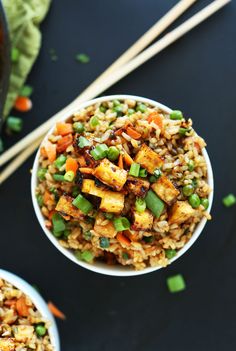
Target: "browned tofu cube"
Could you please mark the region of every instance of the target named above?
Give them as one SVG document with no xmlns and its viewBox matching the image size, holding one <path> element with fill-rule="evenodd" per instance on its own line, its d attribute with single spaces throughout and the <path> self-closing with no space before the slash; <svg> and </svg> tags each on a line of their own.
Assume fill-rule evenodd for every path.
<svg viewBox="0 0 236 351">
<path fill-rule="evenodd" d="M 15 345 L 14 339 L 12 338 L 0 338 L 0 351 L 14 351 L 16 346 Z"/>
<path fill-rule="evenodd" d="M 145 144 L 142 144 L 142 145 L 135 157 L 135 162 L 138 163 L 150 173 L 153 174 L 155 170 L 155 169 L 159 168 L 163 165 L 164 161 L 163 160 L 158 154 Z"/>
<path fill-rule="evenodd" d="M 169 205 L 172 205 L 176 200 L 180 192 L 175 187 L 171 181 L 165 176 L 163 175 L 154 183 L 153 183 L 151 187 L 160 198 Z"/>
<path fill-rule="evenodd" d="M 94 175 L 97 178 L 102 182 L 107 185 L 119 191 L 122 189 L 127 179 L 127 173 L 125 170 L 118 167 L 112 163 L 107 159 L 103 159 L 99 165 L 95 168 Z"/>
<path fill-rule="evenodd" d="M 135 195 L 139 197 L 144 197 L 150 186 L 150 184 L 148 181 L 141 178 L 137 178 L 129 175 L 126 183 L 127 189 Z"/>
<path fill-rule="evenodd" d="M 153 216 L 149 210 L 145 210 L 144 212 L 133 211 L 133 223 L 131 227 L 132 230 L 148 230 L 152 228 L 153 222 Z"/>
<path fill-rule="evenodd" d="M 195 215 L 195 211 L 187 201 L 177 201 L 172 207 L 170 211 L 168 223 L 169 221 L 169 224 L 174 224 L 172 223 L 180 224 L 185 222 Z"/>
<path fill-rule="evenodd" d="M 113 192 L 108 190 L 106 196 L 103 197 L 101 201 L 100 208 L 102 211 L 107 212 L 115 213 L 119 213 L 123 210 L 124 206 L 124 194 L 120 193 Z"/>
<path fill-rule="evenodd" d="M 68 215 L 75 218 L 80 219 L 84 218 L 84 214 L 72 204 L 73 198 L 67 195 L 62 195 L 59 200 L 55 209 L 57 211 L 63 215 L 66 216 Z"/>
<path fill-rule="evenodd" d="M 104 237 L 113 238 L 116 236 L 117 232 L 112 222 L 107 220 L 101 213 L 99 213 L 96 218 L 96 219 L 94 227 L 94 231 L 100 236 Z"/>
</svg>

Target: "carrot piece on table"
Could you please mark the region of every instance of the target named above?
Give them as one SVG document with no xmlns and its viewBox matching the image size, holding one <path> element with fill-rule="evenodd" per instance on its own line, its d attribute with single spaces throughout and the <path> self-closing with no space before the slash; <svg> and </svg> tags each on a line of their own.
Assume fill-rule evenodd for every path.
<svg viewBox="0 0 236 351">
<path fill-rule="evenodd" d="M 56 157 L 56 150 L 57 148 L 56 144 L 51 143 L 49 140 L 47 140 L 44 145 L 45 151 L 49 160 L 51 163 L 55 161 Z"/>
<path fill-rule="evenodd" d="M 32 107 L 32 102 L 28 97 L 20 96 L 16 99 L 14 106 L 15 109 L 21 112 L 25 112 L 29 111 Z"/>
<path fill-rule="evenodd" d="M 133 162 L 134 164 L 134 162 L 130 155 L 126 152 L 124 152 L 124 155 L 123 155 L 125 163 L 130 166 Z"/>
<path fill-rule="evenodd" d="M 118 167 L 123 168 L 121 169 L 125 168 L 123 166 L 123 157 L 120 153 L 118 161 Z"/>
<path fill-rule="evenodd" d="M 163 127 L 163 120 L 161 116 L 159 115 L 157 111 L 155 111 L 151 113 L 148 117 L 148 121 L 149 123 L 154 122 L 162 131 Z"/>
<path fill-rule="evenodd" d="M 64 136 L 73 132 L 73 129 L 72 124 L 69 123 L 59 122 L 56 125 L 56 129 L 58 134 Z"/>
<path fill-rule="evenodd" d="M 79 170 L 81 173 L 88 174 L 93 174 L 94 172 L 95 171 L 91 168 L 86 167 L 83 167 L 79 168 Z"/>
<path fill-rule="evenodd" d="M 73 140 L 72 134 L 68 134 L 57 141 L 57 150 L 59 153 L 64 152 L 67 148 L 69 146 L 72 144 Z"/>
<path fill-rule="evenodd" d="M 130 244 L 130 240 L 121 232 L 119 232 L 116 237 L 118 241 L 122 244 L 127 245 L 129 246 Z"/>
<path fill-rule="evenodd" d="M 76 160 L 71 157 L 69 157 L 68 159 L 67 157 L 66 164 L 66 172 L 71 171 L 75 172 L 73 173 L 76 174 L 76 172 L 79 166 Z"/>
<path fill-rule="evenodd" d="M 26 304 L 26 300 L 24 296 L 21 296 L 16 302 L 16 309 L 19 315 L 23 317 L 27 317 L 29 314 L 29 308 Z"/>
<path fill-rule="evenodd" d="M 134 139 L 138 139 L 141 138 L 141 134 L 139 133 L 134 129 L 128 126 L 126 130 L 127 134 L 132 138 Z"/>
<path fill-rule="evenodd" d="M 47 204 L 49 200 L 50 202 L 52 199 L 51 195 L 49 191 L 45 190 L 43 197 L 43 200 L 44 204 Z"/>
<path fill-rule="evenodd" d="M 48 307 L 50 311 L 54 316 L 63 320 L 67 319 L 66 318 L 65 314 L 61 311 L 50 301 L 48 303 Z"/>
</svg>

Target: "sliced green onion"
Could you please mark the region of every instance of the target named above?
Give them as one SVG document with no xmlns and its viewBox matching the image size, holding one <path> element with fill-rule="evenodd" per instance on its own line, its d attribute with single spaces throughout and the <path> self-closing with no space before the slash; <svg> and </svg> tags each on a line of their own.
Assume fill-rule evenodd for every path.
<svg viewBox="0 0 236 351">
<path fill-rule="evenodd" d="M 113 220 L 114 228 L 115 226 L 116 231 L 118 231 L 118 232 L 126 230 L 130 228 L 130 224 L 129 220 L 125 217 L 118 217 Z"/>
<path fill-rule="evenodd" d="M 130 257 L 128 253 L 126 252 L 124 252 L 122 253 L 122 257 L 124 260 L 128 260 Z"/>
<path fill-rule="evenodd" d="M 98 125 L 100 124 L 99 119 L 97 116 L 93 116 L 90 120 L 89 122 L 91 127 L 94 128 Z"/>
<path fill-rule="evenodd" d="M 35 331 L 37 335 L 37 336 L 41 337 L 45 335 L 47 332 L 47 330 L 45 326 L 41 324 L 39 324 L 35 326 Z"/>
<path fill-rule="evenodd" d="M 145 211 L 146 207 L 146 203 L 144 199 L 142 198 L 137 198 L 135 202 L 135 207 L 136 211 L 141 212 L 141 213 Z"/>
<path fill-rule="evenodd" d="M 152 183 L 156 182 L 157 180 L 157 178 L 153 175 L 149 177 L 149 181 Z"/>
<path fill-rule="evenodd" d="M 32 95 L 33 91 L 33 87 L 29 85 L 25 85 L 21 88 L 20 92 L 19 96 L 20 94 L 20 96 L 29 97 Z"/>
<path fill-rule="evenodd" d="M 4 145 L 2 140 L 0 137 L 0 152 L 1 154 L 4 150 Z"/>
<path fill-rule="evenodd" d="M 84 239 L 88 241 L 90 241 L 92 237 L 92 235 L 91 231 L 85 231 L 83 234 Z"/>
<path fill-rule="evenodd" d="M 138 177 L 140 169 L 140 164 L 134 163 L 132 163 L 130 169 L 129 174 L 132 176 Z"/>
<path fill-rule="evenodd" d="M 69 171 L 67 171 L 64 176 L 64 180 L 70 182 L 72 182 L 73 181 L 75 177 L 75 173 L 71 170 Z"/>
<path fill-rule="evenodd" d="M 53 234 L 57 237 L 60 237 L 63 233 L 63 232 L 66 228 L 65 222 L 63 218 L 61 217 L 59 213 L 54 213 L 52 217 L 53 230 Z"/>
<path fill-rule="evenodd" d="M 90 62 L 90 58 L 87 54 L 83 53 L 80 53 L 75 56 L 76 61 L 80 62 L 81 63 L 85 64 Z"/>
<path fill-rule="evenodd" d="M 195 164 L 193 160 L 190 160 L 188 164 L 188 169 L 191 173 L 194 169 L 195 167 Z"/>
<path fill-rule="evenodd" d="M 79 209 L 84 213 L 87 214 L 93 209 L 93 205 L 83 196 L 80 194 L 73 200 L 72 204 Z"/>
<path fill-rule="evenodd" d="M 92 262 L 94 257 L 93 253 L 91 251 L 87 250 L 85 250 L 85 251 L 81 253 L 81 259 L 87 262 Z"/>
<path fill-rule="evenodd" d="M 153 237 L 155 236 L 147 236 L 149 237 L 144 236 L 143 239 L 145 243 L 153 243 L 155 238 Z"/>
<path fill-rule="evenodd" d="M 160 169 L 155 169 L 154 172 L 154 176 L 158 179 L 161 175 L 162 173 Z"/>
<path fill-rule="evenodd" d="M 102 104 L 99 108 L 99 110 L 103 113 L 105 113 L 107 110 L 108 109 L 104 106 Z"/>
<path fill-rule="evenodd" d="M 113 107 L 113 113 L 114 111 L 117 115 L 117 117 L 119 117 L 123 115 L 123 105 L 115 105 L 117 106 Z"/>
<path fill-rule="evenodd" d="M 80 136 L 79 139 L 78 146 L 81 148 L 88 147 L 86 146 L 91 146 L 91 144 L 89 140 L 82 136 Z"/>
<path fill-rule="evenodd" d="M 139 103 L 136 108 L 136 111 L 140 111 L 141 113 L 145 113 L 147 109 L 147 106 L 144 104 L 143 103 Z"/>
<path fill-rule="evenodd" d="M 131 108 L 129 108 L 128 111 L 128 116 L 129 116 L 135 113 L 135 110 Z"/>
<path fill-rule="evenodd" d="M 115 146 L 110 146 L 112 147 L 109 147 L 107 154 L 107 156 L 110 161 L 114 161 L 118 159 L 120 152 Z"/>
<path fill-rule="evenodd" d="M 176 250 L 172 249 L 166 249 L 165 252 L 165 256 L 169 259 L 171 259 L 176 256 Z"/>
<path fill-rule="evenodd" d="M 75 132 L 79 133 L 83 133 L 84 131 L 84 127 L 83 123 L 79 122 L 75 122 L 74 124 L 73 122 L 73 128 Z"/>
<path fill-rule="evenodd" d="M 54 165 L 59 169 L 65 164 L 67 157 L 65 155 L 61 154 L 54 162 Z"/>
<path fill-rule="evenodd" d="M 11 62 L 14 63 L 18 62 L 20 55 L 20 51 L 16 48 L 13 47 L 11 50 Z"/>
<path fill-rule="evenodd" d="M 110 242 L 108 238 L 104 237 L 102 237 L 99 239 L 100 243 L 100 247 L 103 248 L 108 248 L 110 246 Z"/>
<path fill-rule="evenodd" d="M 45 176 L 47 172 L 47 168 L 39 168 L 37 172 L 37 178 L 41 181 L 45 180 Z"/>
<path fill-rule="evenodd" d="M 65 181 L 64 176 L 65 175 L 57 174 L 53 174 L 53 178 L 55 181 L 64 182 Z"/>
<path fill-rule="evenodd" d="M 206 211 L 209 206 L 209 200 L 206 198 L 201 198 L 200 202 L 201 200 L 201 204 L 205 209 Z"/>
<path fill-rule="evenodd" d="M 235 195 L 231 193 L 232 194 L 229 194 L 225 197 L 224 197 L 222 201 L 223 201 L 224 206 L 229 207 L 230 207 L 236 203 L 236 199 Z"/>
<path fill-rule="evenodd" d="M 79 187 L 78 186 L 74 186 L 72 189 L 72 195 L 75 199 L 76 195 L 77 197 L 79 193 Z"/>
<path fill-rule="evenodd" d="M 105 218 L 109 219 L 109 220 L 113 219 L 114 215 L 111 213 L 104 213 Z"/>
<path fill-rule="evenodd" d="M 9 130 L 15 132 L 21 132 L 21 131 L 23 127 L 23 123 L 22 119 L 17 117 L 9 116 L 6 121 L 6 125 Z"/>
<path fill-rule="evenodd" d="M 187 184 L 189 185 L 185 185 L 182 190 L 184 196 L 188 196 L 187 197 L 193 194 L 194 190 L 194 186 L 191 184 Z"/>
<path fill-rule="evenodd" d="M 197 194 L 193 194 L 189 196 L 188 201 L 189 203 L 194 209 L 199 207 L 200 205 L 200 199 L 198 195 Z"/>
<path fill-rule="evenodd" d="M 185 290 L 186 286 L 185 281 L 182 275 L 180 274 L 176 274 L 178 275 L 172 276 L 167 278 L 167 285 L 170 292 L 173 293 L 179 292 Z"/>
<path fill-rule="evenodd" d="M 187 133 L 191 131 L 191 128 L 179 128 L 179 134 L 182 136 L 186 136 Z"/>
<path fill-rule="evenodd" d="M 39 194 L 35 196 L 37 197 L 36 198 L 39 206 L 42 207 L 43 205 L 43 196 Z"/>
<path fill-rule="evenodd" d="M 101 145 L 97 145 L 94 149 L 90 151 L 90 153 L 95 160 L 99 160 L 105 158 L 107 156 L 108 148 L 106 144 L 99 144 Z"/>
<path fill-rule="evenodd" d="M 139 173 L 139 177 L 147 177 L 147 170 L 145 169 L 140 169 Z"/>
<path fill-rule="evenodd" d="M 159 218 L 163 211 L 165 206 L 163 201 L 151 190 L 149 190 L 145 198 L 146 204 L 148 206 L 146 207 L 150 209 L 155 216 L 155 217 Z"/>
<path fill-rule="evenodd" d="M 173 110 L 170 115 L 170 119 L 173 120 L 179 120 L 183 119 L 183 115 L 181 111 L 179 110 Z"/>
</svg>

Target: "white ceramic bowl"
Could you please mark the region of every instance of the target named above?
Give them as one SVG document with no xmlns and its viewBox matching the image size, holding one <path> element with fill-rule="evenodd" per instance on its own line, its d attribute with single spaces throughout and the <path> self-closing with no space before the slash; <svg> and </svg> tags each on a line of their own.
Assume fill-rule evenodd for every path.
<svg viewBox="0 0 236 351">
<path fill-rule="evenodd" d="M 33 166 L 31 182 L 31 190 L 34 209 L 39 222 L 45 234 L 58 250 L 68 258 L 77 264 L 85 268 L 98 273 L 115 276 L 134 276 L 144 274 L 158 270 L 163 267 L 148 267 L 140 271 L 135 271 L 134 269 L 118 265 L 114 266 L 110 266 L 99 262 L 92 264 L 77 260 L 71 251 L 62 247 L 53 235 L 46 227 L 44 223 L 44 218 L 36 199 L 35 193 L 35 189 L 37 185 L 37 175 L 39 155 L 39 151 L 38 149 Z M 170 114 L 171 109 L 153 100 L 141 97 L 129 95 L 114 95 L 110 96 L 105 96 L 79 104 L 76 109 L 71 110 L 71 113 L 66 115 L 61 118 L 61 122 L 65 120 L 74 112 L 87 107 L 96 103 L 116 99 L 120 100 L 129 99 L 133 99 L 139 102 L 147 103 L 155 107 L 157 107 Z M 201 233 L 206 223 L 206 218 L 203 218 L 198 224 L 191 238 L 183 248 L 179 250 L 176 256 L 170 260 L 171 264 L 181 256 L 192 246 Z M 208 172 L 208 183 L 211 187 L 212 191 L 209 197 L 209 206 L 208 210 L 210 211 L 213 199 L 213 176 L 211 164 L 206 149 L 203 149 L 203 154 L 207 164 Z M 54 125 L 46 135 L 45 139 L 54 131 Z"/>
<path fill-rule="evenodd" d="M 37 291 L 29 284 L 21 278 L 7 271 L 0 269 L 0 278 L 1 278 L 7 281 L 22 291 L 23 291 L 24 294 L 28 295 L 38 310 L 44 318 L 51 322 L 51 324 L 48 330 L 51 342 L 54 347 L 54 351 L 60 351 L 60 345 L 59 336 L 55 320 L 48 308 L 46 303 Z"/>
</svg>

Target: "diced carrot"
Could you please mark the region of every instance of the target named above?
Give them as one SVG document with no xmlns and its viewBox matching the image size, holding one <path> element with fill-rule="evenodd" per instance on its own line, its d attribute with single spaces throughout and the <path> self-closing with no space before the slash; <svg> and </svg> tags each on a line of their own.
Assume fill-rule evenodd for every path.
<svg viewBox="0 0 236 351">
<path fill-rule="evenodd" d="M 76 172 L 79 166 L 77 162 L 74 158 L 70 157 L 68 159 L 67 157 L 66 164 L 66 172 L 71 171 L 75 172 L 73 173 L 76 174 Z"/>
<path fill-rule="evenodd" d="M 141 138 L 141 134 L 139 133 L 134 129 L 130 127 L 127 127 L 126 131 L 129 136 L 134 139 L 138 139 Z"/>
<path fill-rule="evenodd" d="M 123 155 L 125 163 L 129 166 L 133 163 L 134 163 L 134 162 L 130 155 L 126 152 L 124 152 L 124 155 Z"/>
<path fill-rule="evenodd" d="M 57 150 L 59 153 L 64 152 L 67 148 L 69 146 L 72 144 L 73 140 L 72 134 L 68 134 L 57 141 Z"/>
<path fill-rule="evenodd" d="M 129 238 L 128 238 L 121 232 L 119 232 L 116 237 L 118 241 L 122 244 L 127 245 L 129 246 L 131 242 L 130 242 Z"/>
<path fill-rule="evenodd" d="M 88 174 L 93 174 L 94 172 L 95 171 L 91 168 L 86 167 L 83 167 L 79 168 L 79 170 L 81 173 Z"/>
<path fill-rule="evenodd" d="M 194 142 L 194 146 L 197 150 L 199 153 L 201 150 L 201 149 L 200 145 L 196 142 Z"/>
<path fill-rule="evenodd" d="M 14 106 L 15 109 L 21 112 L 25 112 L 29 111 L 32 107 L 32 102 L 28 97 L 20 96 L 16 99 Z"/>
<path fill-rule="evenodd" d="M 16 299 L 8 299 L 10 300 L 5 300 L 4 303 L 5 306 L 15 307 L 16 303 Z"/>
<path fill-rule="evenodd" d="M 23 317 L 27 317 L 29 314 L 29 308 L 26 304 L 26 300 L 24 296 L 21 296 L 16 302 L 16 309 L 19 315 Z"/>
<path fill-rule="evenodd" d="M 45 190 L 43 197 L 43 200 L 44 204 L 47 204 L 49 200 L 50 202 L 52 199 L 51 195 L 49 191 Z"/>
<path fill-rule="evenodd" d="M 80 156 L 79 155 L 78 160 L 80 167 L 84 167 L 88 164 L 86 164 L 86 161 L 84 157 L 85 156 Z"/>
<path fill-rule="evenodd" d="M 161 116 L 159 115 L 157 111 L 155 111 L 151 113 L 148 117 L 148 121 L 149 123 L 154 122 L 162 131 L 163 127 L 163 120 Z"/>
<path fill-rule="evenodd" d="M 132 241 L 137 241 L 139 236 L 138 233 L 139 232 L 134 232 L 134 231 L 132 232 L 128 230 L 127 230 L 125 231 L 124 232 L 125 236 L 126 236 Z"/>
<path fill-rule="evenodd" d="M 41 156 L 46 157 L 47 157 L 47 153 L 46 152 L 45 147 L 41 147 L 40 150 L 40 152 Z"/>
<path fill-rule="evenodd" d="M 64 136 L 73 132 L 73 128 L 71 123 L 58 122 L 56 125 L 56 129 L 58 134 Z"/>
<path fill-rule="evenodd" d="M 56 157 L 56 155 L 57 145 L 52 143 L 48 140 L 44 143 L 45 151 L 50 162 L 53 163 L 55 161 Z"/>
<path fill-rule="evenodd" d="M 65 314 L 61 311 L 50 301 L 48 303 L 48 307 L 50 311 L 54 316 L 63 320 L 67 319 L 66 318 Z"/>
<path fill-rule="evenodd" d="M 54 210 L 53 210 L 49 212 L 48 216 L 49 220 L 52 220 L 52 216 L 57 212 Z"/>
<path fill-rule="evenodd" d="M 118 161 L 118 167 L 122 168 L 123 169 L 124 168 L 123 163 L 123 157 L 120 153 Z"/>
</svg>

